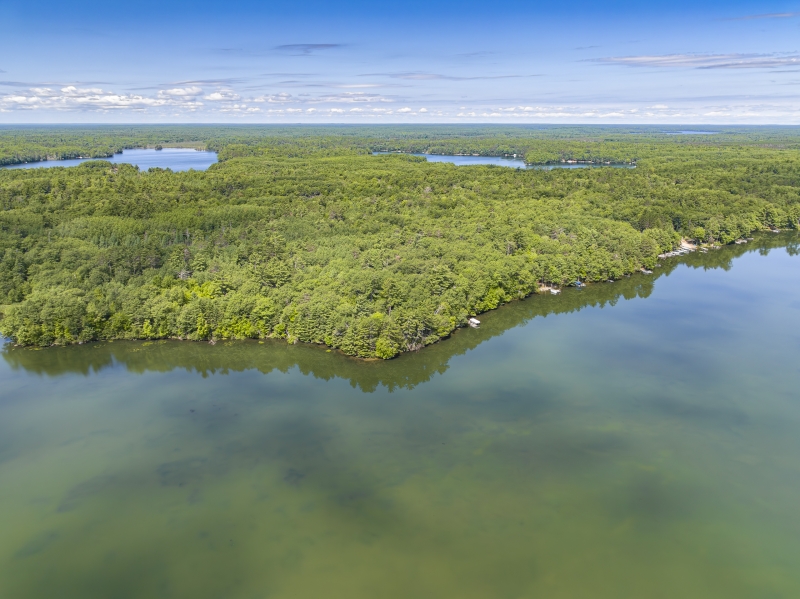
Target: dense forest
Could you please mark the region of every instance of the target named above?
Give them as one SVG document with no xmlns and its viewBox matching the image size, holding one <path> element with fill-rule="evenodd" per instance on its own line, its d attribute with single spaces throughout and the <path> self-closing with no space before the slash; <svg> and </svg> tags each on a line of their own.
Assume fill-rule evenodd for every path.
<svg viewBox="0 0 800 599">
<path fill-rule="evenodd" d="M 323 344 L 355 356 L 387 358 L 434 343 L 465 323 L 469 317 L 539 291 L 541 286 L 620 278 L 643 267 L 654 268 L 658 255 L 676 246 L 683 236 L 707 243 L 730 243 L 759 229 L 796 229 L 800 220 L 800 134 L 791 128 L 721 130 L 712 136 L 666 135 L 662 130 L 564 127 L 208 127 L 0 128 L 0 157 L 100 153 L 156 145 L 197 145 L 219 151 L 220 162 L 205 172 L 141 171 L 128 165 L 93 160 L 72 168 L 0 170 L 0 330 L 20 345 L 47 345 L 120 338 L 212 340 L 230 338 L 275 338 Z M 637 162 L 634 169 L 600 168 L 544 171 L 485 166 L 458 167 L 403 154 L 371 155 L 378 151 L 524 155 L 529 162 L 546 163 L 568 159 L 601 162 Z"/>
</svg>

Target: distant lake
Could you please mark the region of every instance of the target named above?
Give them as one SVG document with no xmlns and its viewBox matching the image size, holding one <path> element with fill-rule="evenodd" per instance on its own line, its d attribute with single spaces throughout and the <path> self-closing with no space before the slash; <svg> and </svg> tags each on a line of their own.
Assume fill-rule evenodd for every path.
<svg viewBox="0 0 800 599">
<path fill-rule="evenodd" d="M 90 160 L 104 160 L 114 163 L 125 163 L 137 166 L 142 170 L 146 170 L 152 167 L 168 168 L 174 171 L 199 170 L 206 170 L 213 164 L 217 162 L 217 153 L 209 151 L 200 151 L 190 148 L 165 148 L 161 150 L 149 149 L 128 149 L 109 158 L 93 158 L 62 160 L 51 160 L 14 165 L 5 167 L 11 169 L 28 168 L 72 167 Z"/>
<path fill-rule="evenodd" d="M 564 163 L 558 164 L 536 165 L 527 165 L 522 158 L 509 158 L 503 157 L 481 156 L 440 155 L 432 154 L 410 153 L 410 155 L 426 158 L 430 162 L 445 162 L 454 164 L 458 166 L 483 165 L 491 165 L 516 168 L 543 170 L 550 170 L 558 168 L 566 168 L 570 169 L 577 168 L 607 167 L 624 168 L 635 168 L 635 165 L 621 164 L 608 164 L 610 165 L 598 164 L 576 163 L 570 164 Z M 398 154 L 398 152 L 373 152 L 373 155 L 394 154 Z"/>
<path fill-rule="evenodd" d="M 664 131 L 663 133 L 667 135 L 714 135 L 720 133 L 715 131 L 690 130 L 684 130 L 680 131 Z"/>
<path fill-rule="evenodd" d="M 169 341 L 115 341 L 47 349 L 0 348 L 0 598 L 239 599 L 249 598 L 448 599 L 596 598 L 787 599 L 800 596 L 800 433 L 800 327 L 800 237 L 766 234 L 747 244 L 665 260 L 653 273 L 517 301 L 479 317 L 481 327 L 460 329 L 445 341 L 389 361 L 361 361 L 316 347 L 277 340 L 204 343 Z"/>
</svg>

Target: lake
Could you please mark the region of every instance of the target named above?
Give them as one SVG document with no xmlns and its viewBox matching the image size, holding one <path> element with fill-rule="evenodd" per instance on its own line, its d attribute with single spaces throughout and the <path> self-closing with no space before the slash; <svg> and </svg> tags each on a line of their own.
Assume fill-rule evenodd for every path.
<svg viewBox="0 0 800 599">
<path fill-rule="evenodd" d="M 388 362 L 363 362 L 310 346 L 270 342 L 117 342 L 38 350 L 4 347 L 0 364 L 0 598 L 209 598 L 322 597 L 356 599 L 584 597 L 618 599 L 697 597 L 711 599 L 800 597 L 800 394 L 800 246 L 797 235 L 762 235 L 750 244 L 665 261 L 654 273 L 516 302 L 481 316 L 480 328 L 459 330 L 446 341 Z"/>
<path fill-rule="evenodd" d="M 409 155 L 427 158 L 425 159 L 430 162 L 443 162 L 450 163 L 460 166 L 483 165 L 491 165 L 515 168 L 524 168 L 542 170 L 551 170 L 557 168 L 565 168 L 569 169 L 580 168 L 598 168 L 602 167 L 623 168 L 635 168 L 635 165 L 625 164 L 615 164 L 603 165 L 599 164 L 577 163 L 570 164 L 566 163 L 541 165 L 527 165 L 522 158 L 514 158 L 483 156 L 470 156 L 442 155 L 415 153 Z M 373 155 L 398 154 L 398 152 L 373 152 Z"/>
<path fill-rule="evenodd" d="M 168 168 L 174 171 L 199 170 L 205 170 L 217 161 L 217 153 L 209 151 L 200 151 L 190 148 L 163 148 L 162 150 L 148 149 L 125 149 L 123 153 L 100 159 L 115 163 L 126 163 L 134 165 L 145 171 L 152 167 Z M 72 167 L 92 159 L 72 159 L 70 160 L 57 160 L 28 163 L 4 167 L 9 169 L 26 168 Z"/>
</svg>

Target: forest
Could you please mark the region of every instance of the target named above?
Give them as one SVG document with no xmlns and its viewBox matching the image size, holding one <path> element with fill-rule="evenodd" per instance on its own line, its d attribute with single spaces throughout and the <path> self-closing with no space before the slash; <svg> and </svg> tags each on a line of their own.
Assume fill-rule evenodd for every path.
<svg viewBox="0 0 800 599">
<path fill-rule="evenodd" d="M 352 356 L 387 359 L 443 339 L 475 315 L 538 292 L 544 286 L 619 279 L 642 268 L 654 269 L 660 255 L 686 238 L 723 245 L 765 229 L 797 229 L 800 221 L 800 133 L 791 128 L 727 128 L 707 136 L 671 135 L 653 128 L 577 127 L 174 127 L 0 128 L 0 159 L 10 163 L 39 156 L 106 156 L 127 147 L 190 145 L 218 150 L 220 161 L 204 172 L 141 171 L 132 166 L 95 160 L 70 168 L 0 170 L 0 331 L 19 345 L 45 346 L 108 339 L 278 339 L 324 345 Z M 372 151 L 524 155 L 530 164 L 566 161 L 634 162 L 637 167 L 538 170 L 488 166 L 458 167 L 403 154 L 372 155 Z"/>
</svg>

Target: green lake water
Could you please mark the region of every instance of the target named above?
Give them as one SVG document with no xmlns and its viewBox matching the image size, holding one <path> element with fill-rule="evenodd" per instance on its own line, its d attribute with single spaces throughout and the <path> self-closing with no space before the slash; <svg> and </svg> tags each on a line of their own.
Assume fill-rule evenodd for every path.
<svg viewBox="0 0 800 599">
<path fill-rule="evenodd" d="M 797 237 L 776 235 L 745 245 L 667 261 L 653 273 L 514 303 L 481 317 L 481 328 L 461 330 L 442 343 L 388 362 L 362 362 L 310 346 L 262 343 L 117 342 L 38 350 L 4 347 L 0 361 L 0 599 L 253 598 L 399 599 L 636 598 L 800 598 L 800 249 Z"/>
</svg>

